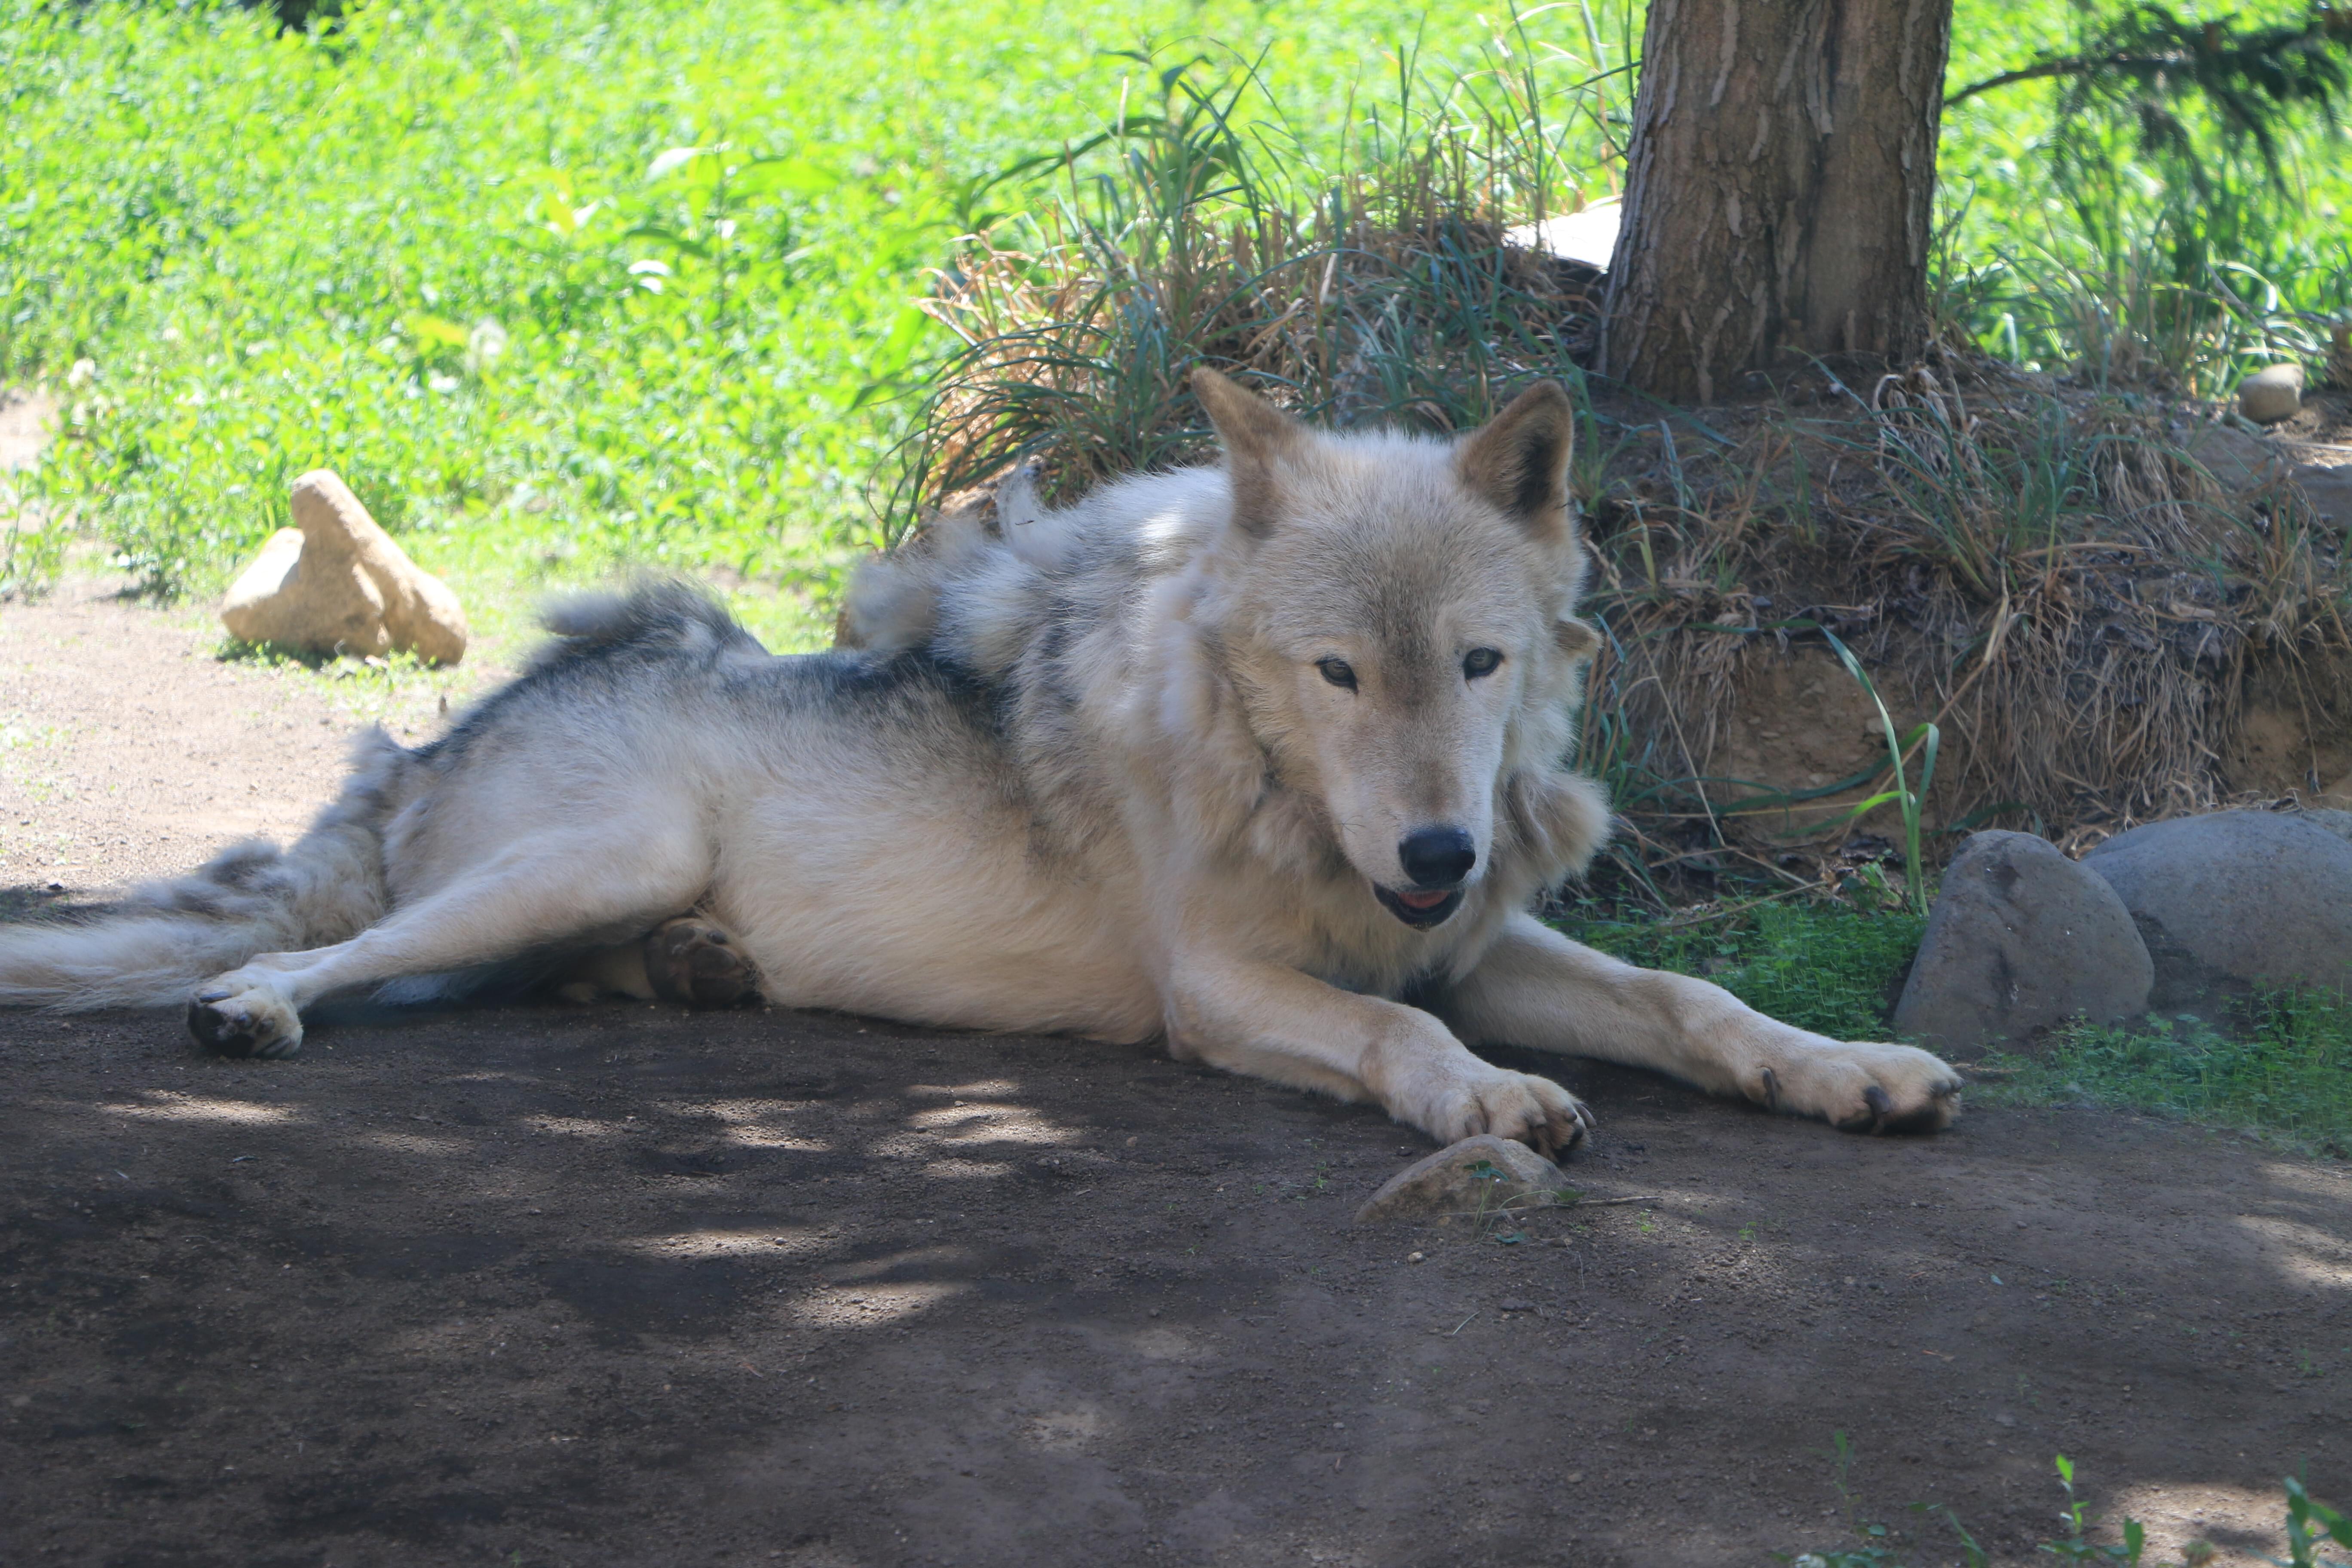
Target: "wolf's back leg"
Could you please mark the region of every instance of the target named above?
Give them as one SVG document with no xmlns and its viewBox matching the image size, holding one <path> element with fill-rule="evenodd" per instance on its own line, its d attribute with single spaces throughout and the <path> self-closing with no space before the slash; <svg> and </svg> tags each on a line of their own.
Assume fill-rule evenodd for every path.
<svg viewBox="0 0 2352 1568">
<path fill-rule="evenodd" d="M 644 1001 L 662 1000 L 696 1008 L 727 1007 L 759 994 L 759 973 L 746 954 L 722 925 L 696 910 L 664 921 L 638 940 L 583 953 L 566 971 L 554 991 L 565 1000 L 585 1003 L 608 994 Z"/>
<path fill-rule="evenodd" d="M 608 942 L 642 931 L 664 916 L 691 905 L 710 880 L 711 857 L 708 843 L 693 830 L 646 833 L 640 821 L 604 828 L 543 835 L 514 846 L 348 941 L 305 952 L 263 954 L 199 987 L 188 1006 L 188 1027 L 203 1045 L 222 1055 L 277 1058 L 290 1056 L 301 1047 L 301 1011 L 329 994 L 496 962 L 543 947 Z"/>
</svg>

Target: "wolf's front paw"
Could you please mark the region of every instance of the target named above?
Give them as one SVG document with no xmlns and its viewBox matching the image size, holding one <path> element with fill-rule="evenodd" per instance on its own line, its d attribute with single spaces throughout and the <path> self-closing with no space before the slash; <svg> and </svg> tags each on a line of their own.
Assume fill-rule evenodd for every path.
<svg viewBox="0 0 2352 1568">
<path fill-rule="evenodd" d="M 758 977 L 754 967 L 720 926 L 698 915 L 687 915 L 666 921 L 645 938 L 644 953 L 648 980 L 661 998 L 696 1007 L 729 1006 L 757 992 Z"/>
<path fill-rule="evenodd" d="M 208 1051 L 224 1057 L 278 1059 L 292 1057 L 300 1050 L 304 1032 L 294 1008 L 270 987 L 244 984 L 233 974 L 206 985 L 191 998 L 186 1016 L 190 1034 Z"/>
<path fill-rule="evenodd" d="M 1749 1098 L 1768 1106 L 1828 1121 L 1843 1131 L 1873 1133 L 1936 1131 L 1948 1126 L 1960 1111 L 1962 1081 L 1954 1068 L 1923 1049 L 1892 1044 L 1825 1042 L 1780 1068 L 1763 1068 L 1748 1091 Z"/>
<path fill-rule="evenodd" d="M 1549 1079 L 1483 1065 L 1485 1071 L 1449 1086 L 1423 1126 L 1447 1144 L 1486 1132 L 1527 1143 L 1549 1157 L 1561 1158 L 1581 1142 L 1594 1122 L 1585 1104 Z"/>
</svg>

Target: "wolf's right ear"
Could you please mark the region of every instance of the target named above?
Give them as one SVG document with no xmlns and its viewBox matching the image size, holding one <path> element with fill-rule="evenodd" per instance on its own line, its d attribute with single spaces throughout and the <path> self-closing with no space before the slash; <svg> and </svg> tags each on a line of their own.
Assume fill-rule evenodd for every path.
<svg viewBox="0 0 2352 1568">
<path fill-rule="evenodd" d="M 1599 633 L 1588 623 L 1573 616 L 1563 616 L 1554 623 L 1553 633 L 1556 645 L 1571 665 L 1580 665 L 1590 660 L 1598 653 L 1601 644 Z"/>
<path fill-rule="evenodd" d="M 1191 387 L 1208 416 L 1223 451 L 1233 495 L 1234 524 L 1251 536 L 1262 538 L 1271 531 L 1279 503 L 1276 470 L 1281 460 L 1303 440 L 1306 431 L 1301 422 L 1206 365 L 1194 368 L 1190 376 Z"/>
<path fill-rule="evenodd" d="M 1547 378 L 1522 393 L 1487 425 L 1466 437 L 1457 448 L 1455 464 L 1461 479 L 1507 514 L 1538 533 L 1562 531 L 1568 516 L 1567 472 L 1573 448 L 1574 409 L 1561 384 Z"/>
</svg>

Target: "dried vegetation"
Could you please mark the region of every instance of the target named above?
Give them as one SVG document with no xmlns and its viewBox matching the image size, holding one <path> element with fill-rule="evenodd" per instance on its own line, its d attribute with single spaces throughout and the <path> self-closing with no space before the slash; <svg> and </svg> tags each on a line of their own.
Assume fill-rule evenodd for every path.
<svg viewBox="0 0 2352 1568">
<path fill-rule="evenodd" d="M 2253 789 L 2319 788 L 2352 714 L 2341 545 L 2284 484 L 2215 460 L 2211 426 L 2158 377 L 2030 375 L 1954 342 L 1894 374 L 1811 363 L 1697 414 L 1663 408 L 1585 374 L 1598 278 L 1517 242 L 1509 225 L 1580 175 L 1500 72 L 1497 100 L 1461 100 L 1372 132 L 1388 140 L 1344 176 L 1303 183 L 1234 121 L 1241 83 L 1213 94 L 1180 73 L 1165 79 L 1166 103 L 1101 137 L 1100 159 L 1072 158 L 1057 216 L 1013 242 L 976 237 L 929 306 L 966 344 L 940 382 L 893 498 L 897 531 L 1015 461 L 1035 462 L 1063 495 L 1118 473 L 1206 458 L 1206 426 L 1182 384 L 1202 361 L 1241 374 L 1291 407 L 1339 427 L 1391 420 L 1440 432 L 1472 426 L 1533 376 L 1568 379 L 1585 411 L 1575 474 L 1597 562 L 1594 609 L 1607 634 L 1583 746 L 1629 820 L 1622 862 L 1638 879 L 1745 868 L 1791 885 L 1819 882 L 1880 825 L 1847 809 L 1888 775 L 1885 747 L 1850 723 L 1827 751 L 1851 763 L 1770 777 L 1772 730 L 1840 725 L 1836 675 L 1783 712 L 1770 671 L 1817 658 L 1826 627 L 1860 651 L 1906 728 L 1931 719 L 1946 737 L 1928 817 L 1940 826 L 2025 826 L 2076 841 Z M 2296 716 L 2311 765 L 2252 781 L 2231 766 L 2252 693 Z M 1615 74 L 1602 73 L 1575 100 L 1605 125 Z M 2088 298 L 2063 306 L 2110 323 L 2126 313 Z"/>
</svg>

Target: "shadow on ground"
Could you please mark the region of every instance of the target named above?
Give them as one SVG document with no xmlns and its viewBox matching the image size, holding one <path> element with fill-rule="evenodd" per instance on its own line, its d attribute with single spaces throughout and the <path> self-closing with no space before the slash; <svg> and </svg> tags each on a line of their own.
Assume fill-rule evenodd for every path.
<svg viewBox="0 0 2352 1568">
<path fill-rule="evenodd" d="M 1860 1510 L 1958 1556 L 1906 1503 L 1948 1503 L 2005 1563 L 2055 1529 L 2051 1455 L 2072 1455 L 2098 1510 L 2130 1508 L 2159 1541 L 2269 1542 L 2284 1473 L 2343 1498 L 2352 1354 L 2352 1186 L 2340 1168 L 2283 1160 L 2241 1142 L 2095 1113 L 1976 1113 L 1937 1140 L 1865 1141 L 1703 1100 L 1636 1074 L 1571 1068 L 1604 1128 L 1575 1174 L 1592 1194 L 1656 1201 L 1542 1215 L 1509 1242 L 1469 1226 L 1362 1230 L 1348 1216 L 1374 1184 L 1429 1145 L 1378 1116 L 1128 1050 L 1057 1039 L 931 1034 L 838 1017 L 526 1007 L 323 1028 L 294 1064 L 226 1064 L 194 1056 L 167 1016 L 1 1016 L 0 1561 L 115 1565 L 793 1563 L 1750 1563 L 1842 1539 L 1830 1436 L 1851 1434 Z"/>
</svg>

